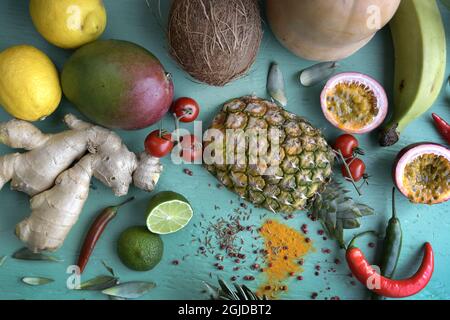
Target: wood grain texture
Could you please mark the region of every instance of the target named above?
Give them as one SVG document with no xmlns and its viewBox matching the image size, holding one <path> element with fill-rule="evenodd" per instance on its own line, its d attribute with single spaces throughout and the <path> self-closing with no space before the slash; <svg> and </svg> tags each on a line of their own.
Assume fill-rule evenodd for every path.
<svg viewBox="0 0 450 320">
<path fill-rule="evenodd" d="M 136 196 L 137 201 L 123 208 L 100 240 L 84 275 L 83 280 L 106 273 L 101 263 L 102 259 L 114 268 L 123 281 L 140 280 L 154 281 L 158 286 L 144 299 L 202 299 L 207 297 L 202 293 L 202 281 L 214 282 L 218 276 L 228 279 L 232 274 L 232 265 L 226 265 L 224 271 L 214 271 L 214 257 L 195 256 L 196 245 L 190 245 L 192 235 L 201 235 L 201 229 L 193 226 L 208 222 L 214 216 L 225 216 L 238 206 L 237 196 L 223 189 L 218 191 L 215 179 L 201 167 L 189 166 L 193 173 L 193 177 L 183 174 L 183 166 L 176 166 L 164 160 L 165 170 L 156 191 L 173 190 L 184 194 L 193 205 L 196 214 L 189 226 L 176 234 L 164 236 L 165 252 L 162 262 L 152 271 L 145 273 L 132 272 L 120 263 L 115 250 L 116 241 L 121 231 L 130 226 L 143 224 L 146 205 L 151 196 L 132 187 L 130 194 Z M 248 76 L 223 88 L 210 87 L 196 83 L 177 67 L 168 55 L 165 34 L 161 26 L 165 22 L 149 11 L 144 0 L 129 0 L 123 1 L 105 0 L 109 21 L 103 38 L 124 39 L 135 42 L 151 50 L 162 62 L 168 71 L 173 74 L 177 96 L 192 96 L 203 106 L 201 118 L 207 127 L 221 103 L 233 97 L 254 93 L 265 98 L 265 81 L 270 62 L 277 61 L 286 77 L 289 103 L 288 110 L 309 118 L 312 123 L 323 129 L 326 136 L 331 139 L 339 133 L 324 120 L 319 103 L 320 86 L 308 89 L 300 87 L 297 81 L 297 72 L 312 63 L 296 58 L 278 43 L 266 26 L 264 39 L 256 63 Z M 17 261 L 10 258 L 0 268 L 0 299 L 106 299 L 100 293 L 71 291 L 66 288 L 66 268 L 75 262 L 83 235 L 92 218 L 104 207 L 121 201 L 96 181 L 81 217 L 57 255 L 64 259 L 63 263 L 46 263 Z M 399 196 L 398 213 L 404 229 L 404 245 L 397 277 L 406 277 L 415 271 L 419 263 L 422 246 L 425 241 L 431 241 L 436 254 L 436 265 L 434 277 L 426 290 L 411 299 L 450 299 L 450 278 L 447 273 L 450 262 L 450 203 L 430 207 L 414 205 Z M 290 290 L 282 299 L 309 299 L 312 292 L 319 292 L 320 300 L 338 295 L 343 299 L 365 299 L 369 294 L 358 284 L 353 286 L 345 264 L 333 265 L 334 258 L 344 259 L 343 252 L 338 249 L 333 241 L 324 241 L 317 234 L 320 224 L 309 221 L 304 213 L 300 213 L 288 223 L 297 229 L 304 223 L 308 224 L 316 251 L 306 257 L 302 282 L 294 280 L 288 283 Z M 435 131 L 430 120 L 431 111 L 411 125 L 403 134 L 402 140 L 394 147 L 382 149 L 377 146 L 375 134 L 359 138 L 367 153 L 364 159 L 372 176 L 370 185 L 360 200 L 376 208 L 376 215 L 363 220 L 363 230 L 383 230 L 390 213 L 390 197 L 392 182 L 390 171 L 395 155 L 404 146 L 417 141 L 433 141 L 444 143 Z M 50 46 L 35 30 L 28 13 L 28 0 L 2 0 L 0 4 L 0 50 L 19 44 L 31 44 L 45 51 L 61 69 L 71 52 Z M 384 29 L 367 46 L 350 58 L 342 62 L 342 71 L 357 71 L 369 74 L 380 81 L 387 88 L 390 98 L 393 75 L 393 52 L 389 29 Z M 15 224 L 30 213 L 27 195 L 10 191 L 7 185 L 0 193 L 0 256 L 9 255 L 22 246 L 13 233 Z M 67 112 L 79 113 L 66 100 L 57 112 L 38 126 L 46 131 L 55 132 L 63 130 L 62 117 Z M 151 129 L 132 132 L 119 132 L 132 151 L 140 151 L 145 137 Z M 55 278 L 56 282 L 40 288 L 23 285 L 19 279 L 24 276 L 41 276 Z M 432 110 L 445 118 L 450 119 L 448 92 L 444 90 Z M 263 223 L 259 216 L 275 217 L 259 209 L 253 209 L 254 214 L 250 223 L 258 226 Z M 446 23 L 446 29 L 450 31 L 450 17 L 448 11 L 441 7 Z M 172 260 L 178 259 L 187 254 L 191 256 L 177 266 L 170 265 Z M 369 258 L 373 260 L 375 251 L 361 244 Z M 319 263 L 322 267 L 321 276 L 314 276 L 314 266 Z M 12 152 L 9 148 L 0 145 L 0 155 Z M 9 116 L 0 109 L 0 121 L 9 120 Z M 163 17 L 167 14 L 168 1 L 163 1 Z M 321 248 L 330 248 L 333 253 L 326 255 L 321 252 Z M 249 284 L 255 288 L 263 279 L 257 275 L 257 281 Z M 323 273 L 333 266 L 338 271 Z M 249 266 L 240 275 L 248 274 L 250 270 Z M 353 235 L 347 231 L 346 239 Z M 214 210 L 216 204 L 221 210 Z M 168 117 L 166 123 L 172 123 Z"/>
</svg>

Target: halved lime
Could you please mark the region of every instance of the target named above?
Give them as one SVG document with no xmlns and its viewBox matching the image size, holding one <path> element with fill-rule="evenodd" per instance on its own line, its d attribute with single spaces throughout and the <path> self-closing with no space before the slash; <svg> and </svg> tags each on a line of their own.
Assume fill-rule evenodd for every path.
<svg viewBox="0 0 450 320">
<path fill-rule="evenodd" d="M 154 233 L 159 234 L 168 234 L 176 232 L 185 227 L 191 219 L 193 215 L 193 211 L 187 199 L 180 194 L 170 191 L 165 191 L 158 194 L 151 199 L 147 212 L 148 212 L 146 223 L 149 230 Z"/>
</svg>

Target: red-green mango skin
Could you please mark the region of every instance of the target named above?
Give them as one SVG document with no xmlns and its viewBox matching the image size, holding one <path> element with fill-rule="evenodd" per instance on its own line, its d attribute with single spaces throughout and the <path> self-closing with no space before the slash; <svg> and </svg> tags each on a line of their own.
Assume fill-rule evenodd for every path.
<svg viewBox="0 0 450 320">
<path fill-rule="evenodd" d="M 127 41 L 117 40 L 99 40 L 86 45 L 77 50 L 69 59 L 64 66 L 61 79 L 63 91 L 68 100 L 74 104 L 84 115 L 96 123 L 109 128 L 129 130 L 135 130 L 145 128 L 159 121 L 168 111 L 173 100 L 174 88 L 170 75 L 166 73 L 163 67 L 157 58 L 143 47 Z"/>
</svg>

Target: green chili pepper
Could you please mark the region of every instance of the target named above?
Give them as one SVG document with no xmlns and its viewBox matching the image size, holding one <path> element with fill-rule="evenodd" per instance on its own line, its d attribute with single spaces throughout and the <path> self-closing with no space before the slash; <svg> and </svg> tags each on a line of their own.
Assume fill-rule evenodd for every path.
<svg viewBox="0 0 450 320">
<path fill-rule="evenodd" d="M 380 265 L 380 271 L 382 276 L 389 278 L 393 277 L 397 266 L 401 251 L 402 243 L 402 231 L 400 222 L 396 215 L 395 198 L 395 188 L 393 188 L 392 197 L 392 216 L 390 220 L 389 220 L 383 245 L 383 250 L 382 257 Z M 373 295 L 372 299 L 383 299 L 379 296 Z"/>
</svg>

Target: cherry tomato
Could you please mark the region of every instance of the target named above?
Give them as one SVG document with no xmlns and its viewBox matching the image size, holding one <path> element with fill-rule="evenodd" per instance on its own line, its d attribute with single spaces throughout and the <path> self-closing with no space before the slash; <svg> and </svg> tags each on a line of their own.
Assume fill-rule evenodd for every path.
<svg viewBox="0 0 450 320">
<path fill-rule="evenodd" d="M 201 141 L 194 135 L 188 135 L 180 137 L 180 145 L 181 149 L 180 153 L 180 157 L 187 162 L 194 162 L 199 161 L 202 159 L 203 153 L 203 149 Z"/>
<path fill-rule="evenodd" d="M 333 146 L 333 149 L 337 151 L 341 151 L 342 154 L 344 158 L 351 158 L 356 154 L 364 154 L 360 148 L 359 147 L 359 143 L 357 139 L 353 136 L 349 134 L 346 134 L 339 136 L 336 140 Z"/>
<path fill-rule="evenodd" d="M 366 165 L 365 164 L 361 159 L 357 158 L 350 158 L 352 159 L 347 159 L 346 162 L 350 170 L 351 175 L 354 181 L 357 182 L 359 181 L 366 176 L 365 173 L 366 169 Z M 346 168 L 343 164 L 341 168 L 343 176 L 350 179 L 350 177 Z"/>
<path fill-rule="evenodd" d="M 147 137 L 145 141 L 145 149 L 148 154 L 154 157 L 160 158 L 164 157 L 170 153 L 174 146 L 174 143 L 172 139 L 172 135 L 169 133 L 158 129 L 150 133 Z"/>
<path fill-rule="evenodd" d="M 176 100 L 173 104 L 172 109 L 172 113 L 174 113 L 180 122 L 188 123 L 192 122 L 196 120 L 200 112 L 200 108 L 198 104 L 193 98 L 183 97 Z"/>
</svg>

